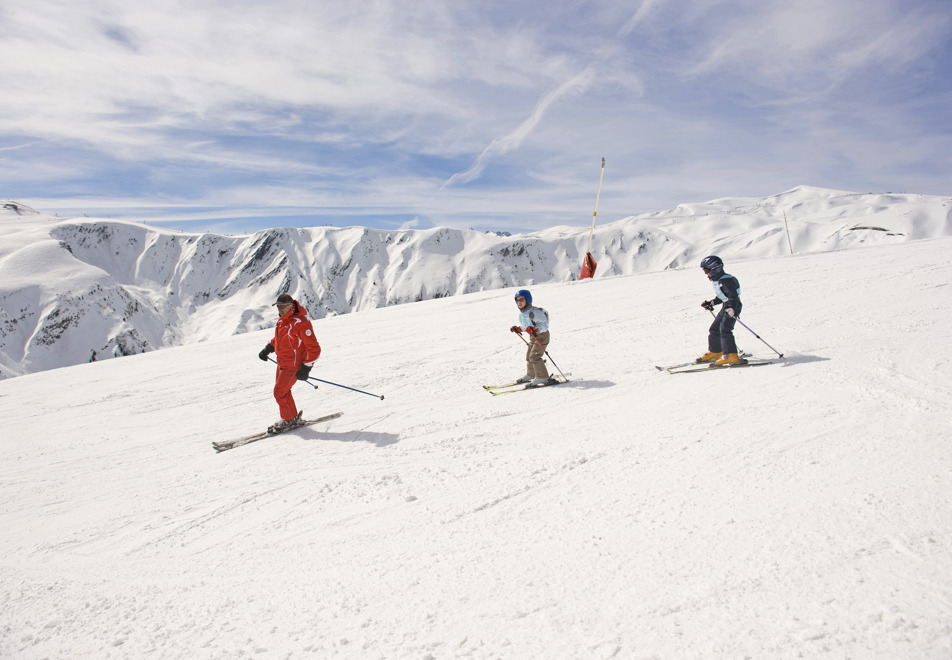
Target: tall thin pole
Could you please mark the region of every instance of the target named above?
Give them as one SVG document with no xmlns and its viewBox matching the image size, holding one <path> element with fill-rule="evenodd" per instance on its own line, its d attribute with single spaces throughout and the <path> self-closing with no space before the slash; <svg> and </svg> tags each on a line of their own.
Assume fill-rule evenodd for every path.
<svg viewBox="0 0 952 660">
<path fill-rule="evenodd" d="M 604 172 L 605 166 L 605 158 L 602 156 L 601 171 L 597 191 L 592 223 L 588 245 L 587 253 L 591 253 L 593 233 L 596 221 L 597 209 Z"/>
<path fill-rule="evenodd" d="M 788 244 L 791 256 L 793 255 L 793 251 L 788 224 L 787 223 L 787 219 L 785 211 L 783 213 L 785 226 L 786 230 L 786 234 L 788 239 Z"/>
</svg>

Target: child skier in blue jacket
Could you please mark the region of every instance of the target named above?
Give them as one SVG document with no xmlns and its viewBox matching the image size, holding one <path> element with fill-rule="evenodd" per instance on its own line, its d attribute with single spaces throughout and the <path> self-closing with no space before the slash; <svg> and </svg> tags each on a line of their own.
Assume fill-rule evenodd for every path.
<svg viewBox="0 0 952 660">
<path fill-rule="evenodd" d="M 526 356 L 527 367 L 526 374 L 514 382 L 520 383 L 528 383 L 533 386 L 538 386 L 550 384 L 556 380 L 549 376 L 543 357 L 546 348 L 550 341 L 548 313 L 542 307 L 533 306 L 531 293 L 527 290 L 518 290 L 515 295 L 515 301 L 520 311 L 519 318 L 519 325 L 511 326 L 510 331 L 520 334 L 524 331 L 530 335 Z"/>
</svg>

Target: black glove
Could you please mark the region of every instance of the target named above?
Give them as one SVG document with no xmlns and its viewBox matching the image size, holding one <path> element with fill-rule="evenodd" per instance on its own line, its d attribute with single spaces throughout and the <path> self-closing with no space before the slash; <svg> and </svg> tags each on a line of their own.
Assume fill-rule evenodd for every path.
<svg viewBox="0 0 952 660">
<path fill-rule="evenodd" d="M 701 307 L 709 311 L 713 311 L 714 305 L 712 301 L 706 300 L 702 302 Z"/>
<path fill-rule="evenodd" d="M 296 373 L 296 377 L 298 380 L 305 381 L 308 379 L 312 367 L 302 364 Z"/>
<path fill-rule="evenodd" d="M 271 343 L 268 343 L 265 348 L 260 351 L 258 355 L 262 361 L 268 361 L 268 357 L 270 354 L 275 352 L 275 350 Z"/>
</svg>

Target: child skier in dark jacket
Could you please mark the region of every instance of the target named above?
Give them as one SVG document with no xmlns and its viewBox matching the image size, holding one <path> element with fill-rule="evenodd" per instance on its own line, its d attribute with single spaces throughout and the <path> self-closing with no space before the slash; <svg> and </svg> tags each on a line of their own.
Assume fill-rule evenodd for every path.
<svg viewBox="0 0 952 660">
<path fill-rule="evenodd" d="M 702 308 L 712 311 L 716 305 L 723 305 L 709 329 L 708 352 L 699 358 L 697 362 L 709 362 L 714 361 L 716 365 L 728 365 L 746 362 L 739 356 L 733 332 L 736 320 L 742 309 L 739 281 L 733 276 L 724 272 L 724 262 L 717 256 L 711 255 L 702 260 L 700 265 L 708 279 L 712 281 L 716 298 L 702 302 Z"/>
</svg>

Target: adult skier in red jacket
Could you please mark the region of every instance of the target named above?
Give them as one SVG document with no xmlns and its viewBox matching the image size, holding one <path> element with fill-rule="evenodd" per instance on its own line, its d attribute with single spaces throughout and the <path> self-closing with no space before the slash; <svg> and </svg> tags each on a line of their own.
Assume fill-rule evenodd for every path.
<svg viewBox="0 0 952 660">
<path fill-rule="evenodd" d="M 307 380 L 314 363 L 320 356 L 321 348 L 314 334 L 312 324 L 307 318 L 305 309 L 287 293 L 278 296 L 275 303 L 280 317 L 276 326 L 274 337 L 259 354 L 259 358 L 266 362 L 271 352 L 276 354 L 277 370 L 274 391 L 274 396 L 279 406 L 281 418 L 272 426 L 276 430 L 282 430 L 295 425 L 298 420 L 298 411 L 290 390 L 297 380 Z"/>
</svg>

